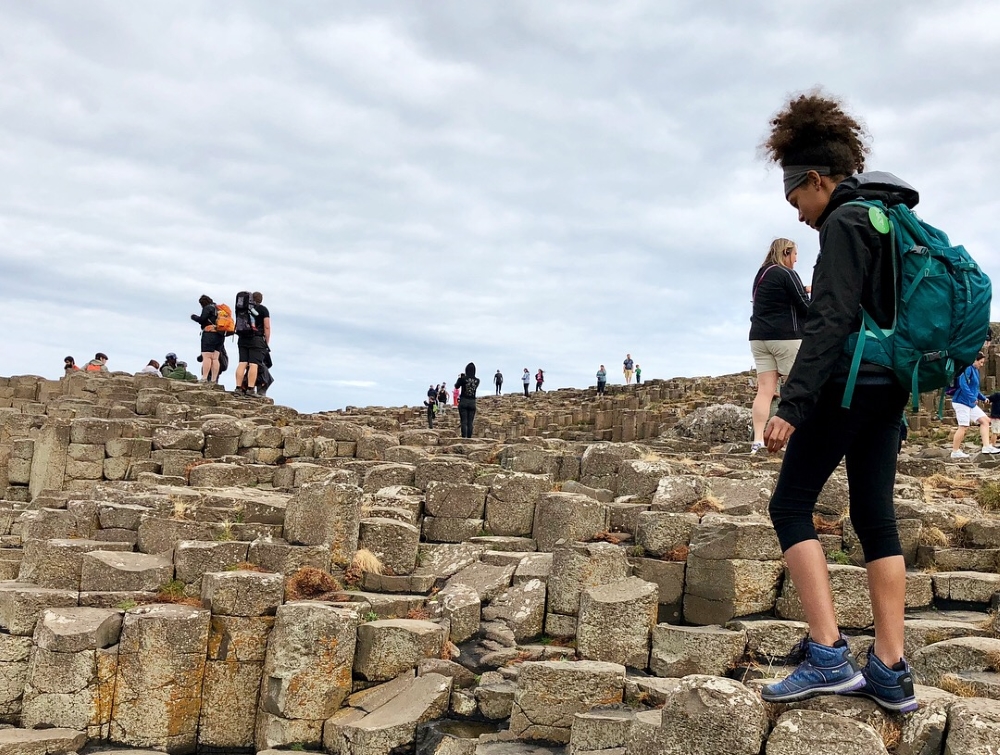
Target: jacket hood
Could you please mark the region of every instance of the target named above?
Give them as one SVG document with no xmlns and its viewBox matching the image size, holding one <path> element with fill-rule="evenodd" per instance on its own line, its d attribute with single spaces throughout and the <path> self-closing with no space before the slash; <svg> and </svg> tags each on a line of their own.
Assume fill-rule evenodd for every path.
<svg viewBox="0 0 1000 755">
<path fill-rule="evenodd" d="M 858 198 L 881 200 L 888 206 L 903 204 L 912 209 L 919 201 L 919 194 L 917 190 L 893 174 L 881 171 L 873 171 L 853 175 L 840 182 L 831 196 L 831 204 L 838 204 Z"/>
</svg>

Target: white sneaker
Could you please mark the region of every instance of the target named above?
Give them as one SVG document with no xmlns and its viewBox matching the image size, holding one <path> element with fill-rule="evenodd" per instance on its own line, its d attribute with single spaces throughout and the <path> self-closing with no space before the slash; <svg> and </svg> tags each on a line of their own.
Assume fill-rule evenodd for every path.
<svg viewBox="0 0 1000 755">
<path fill-rule="evenodd" d="M 995 447 L 991 445 L 982 447 L 981 452 L 985 454 L 995 454 L 1000 453 L 1000 448 Z"/>
<path fill-rule="evenodd" d="M 750 455 L 755 455 L 759 452 L 764 449 L 764 444 L 760 442 L 753 442 L 750 451 Z"/>
<path fill-rule="evenodd" d="M 959 450 L 951 451 L 951 459 L 965 459 L 970 458 L 970 455 Z"/>
</svg>

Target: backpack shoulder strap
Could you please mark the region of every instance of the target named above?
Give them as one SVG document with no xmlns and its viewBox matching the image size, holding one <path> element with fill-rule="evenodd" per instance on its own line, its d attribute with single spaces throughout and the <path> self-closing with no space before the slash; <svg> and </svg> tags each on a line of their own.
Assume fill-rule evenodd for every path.
<svg viewBox="0 0 1000 755">
<path fill-rule="evenodd" d="M 755 300 L 757 291 L 758 291 L 759 287 L 767 273 L 772 269 L 780 266 L 776 264 L 772 264 L 765 269 L 760 275 L 755 286 L 754 287 L 752 295 L 752 301 Z"/>
</svg>

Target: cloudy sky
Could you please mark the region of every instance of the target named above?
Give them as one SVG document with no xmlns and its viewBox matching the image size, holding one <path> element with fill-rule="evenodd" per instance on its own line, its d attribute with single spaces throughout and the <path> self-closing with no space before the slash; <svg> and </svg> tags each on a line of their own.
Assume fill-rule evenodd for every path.
<svg viewBox="0 0 1000 755">
<path fill-rule="evenodd" d="M 788 236 L 800 243 L 799 272 L 807 283 L 819 243 L 782 198 L 779 173 L 757 157 L 768 120 L 790 95 L 819 85 L 843 98 L 873 134 L 870 168 L 893 171 L 922 191 L 921 214 L 965 244 L 990 274 L 1000 274 L 995 224 L 1000 214 L 1000 4 L 990 1 L 861 2 L 622 0 L 332 3 L 260 0 L 150 3 L 0 0 L 0 293 L 4 306 L 0 373 L 58 377 L 66 353 L 83 363 L 99 350 L 110 354 L 110 368 L 133 371 L 173 350 L 197 368 L 198 328 L 189 319 L 202 292 L 231 303 L 238 289 L 262 290 L 272 314 L 275 400 L 305 411 L 355 406 L 420 404 L 429 382 L 451 381 L 471 359 L 486 380 L 500 367 L 514 391 L 522 369 L 546 368 L 548 388 L 590 385 L 601 362 L 615 383 L 629 351 L 649 378 L 729 373 L 749 368 L 750 281 L 773 237 Z"/>
</svg>

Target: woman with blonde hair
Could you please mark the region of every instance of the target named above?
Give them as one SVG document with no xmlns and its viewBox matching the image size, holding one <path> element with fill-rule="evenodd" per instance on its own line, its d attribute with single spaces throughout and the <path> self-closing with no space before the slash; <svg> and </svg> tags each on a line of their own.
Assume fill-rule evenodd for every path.
<svg viewBox="0 0 1000 755">
<path fill-rule="evenodd" d="M 777 389 L 779 375 L 787 377 L 795 360 L 802 339 L 802 326 L 809 307 L 808 291 L 793 268 L 797 259 L 797 247 L 793 241 L 783 238 L 773 240 L 753 283 L 753 314 L 749 338 L 757 374 L 757 393 L 752 407 L 753 439 L 750 453 L 755 454 L 764 447 L 763 433 L 770 413 L 771 403 Z"/>
</svg>

